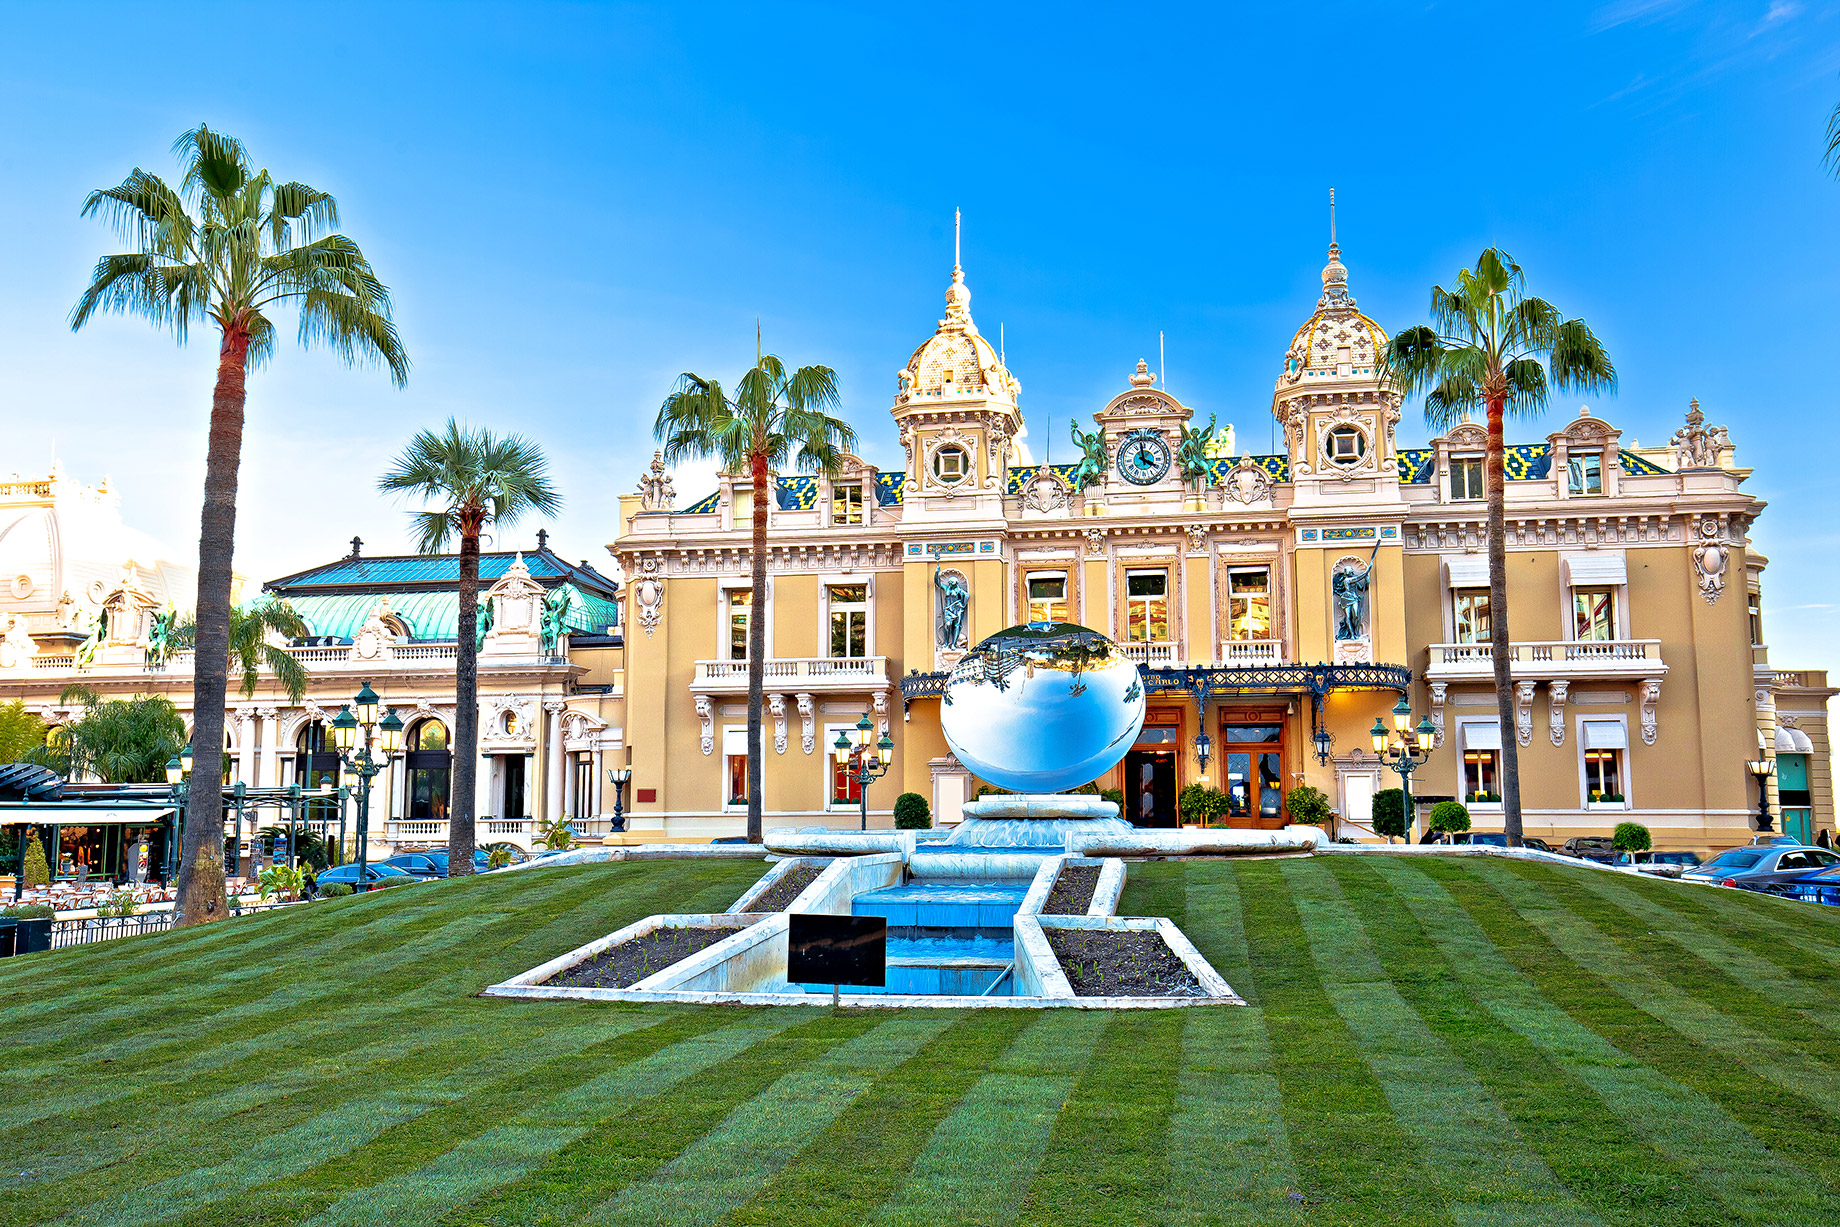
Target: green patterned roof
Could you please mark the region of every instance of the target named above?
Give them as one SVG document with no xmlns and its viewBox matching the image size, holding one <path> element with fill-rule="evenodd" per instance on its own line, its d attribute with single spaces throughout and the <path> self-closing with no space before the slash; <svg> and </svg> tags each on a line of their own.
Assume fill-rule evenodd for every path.
<svg viewBox="0 0 1840 1227">
<path fill-rule="evenodd" d="M 458 593 L 405 592 L 299 596 L 289 599 L 290 606 L 307 622 L 313 636 L 350 640 L 358 633 L 382 600 L 387 596 L 391 613 L 405 624 L 411 639 L 418 641 L 452 641 L 457 637 Z M 570 630 L 600 635 L 619 623 L 619 608 L 614 602 L 585 593 L 571 585 L 565 585 L 571 593 L 570 607 L 564 621 Z"/>
</svg>

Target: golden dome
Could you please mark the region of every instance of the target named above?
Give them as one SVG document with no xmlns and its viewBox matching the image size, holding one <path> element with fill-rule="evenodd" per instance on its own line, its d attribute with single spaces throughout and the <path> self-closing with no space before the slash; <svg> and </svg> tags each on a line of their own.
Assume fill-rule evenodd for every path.
<svg viewBox="0 0 1840 1227">
<path fill-rule="evenodd" d="M 962 269 L 955 267 L 946 295 L 947 310 L 934 335 L 917 347 L 900 374 L 902 399 L 956 399 L 968 397 L 992 397 L 1015 403 L 1021 387 L 1003 364 L 1000 356 L 979 332 L 969 312 L 971 292 L 964 281 Z"/>
<path fill-rule="evenodd" d="M 1377 377 L 1379 360 L 1389 338 L 1376 322 L 1359 312 L 1347 288 L 1347 270 L 1341 261 L 1339 247 L 1332 242 L 1322 274 L 1323 292 L 1315 312 L 1293 336 L 1285 357 L 1284 371 L 1278 382 L 1280 387 L 1321 380 L 1348 379 L 1371 381 Z"/>
</svg>

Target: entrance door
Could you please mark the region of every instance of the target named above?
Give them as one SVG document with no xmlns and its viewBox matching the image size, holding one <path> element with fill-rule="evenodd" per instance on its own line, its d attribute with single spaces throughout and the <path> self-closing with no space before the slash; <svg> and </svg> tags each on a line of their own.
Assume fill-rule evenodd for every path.
<svg viewBox="0 0 1840 1227">
<path fill-rule="evenodd" d="M 1283 805 L 1283 719 L 1281 713 L 1268 717 L 1231 716 L 1222 724 L 1221 737 L 1225 754 L 1225 788 L 1228 798 L 1227 824 L 1231 826 L 1277 829 L 1284 827 L 1286 820 Z"/>
<path fill-rule="evenodd" d="M 1127 754 L 1124 766 L 1125 815 L 1134 826 L 1173 828 L 1179 824 L 1176 805 L 1177 783 L 1176 751 L 1172 750 L 1149 750 L 1135 749 Z"/>
<path fill-rule="evenodd" d="M 505 791 L 501 817 L 512 820 L 524 818 L 525 778 L 525 757 L 520 754 L 505 755 L 503 779 Z"/>
<path fill-rule="evenodd" d="M 1805 843 L 1811 843 L 1815 835 L 1807 768 L 1808 755 L 1781 752 L 1777 756 L 1777 779 L 1783 831 Z"/>
</svg>

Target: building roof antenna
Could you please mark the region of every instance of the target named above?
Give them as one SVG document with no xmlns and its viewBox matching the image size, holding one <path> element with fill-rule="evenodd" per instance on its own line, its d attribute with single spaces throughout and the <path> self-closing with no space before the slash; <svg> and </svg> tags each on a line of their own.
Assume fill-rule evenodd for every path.
<svg viewBox="0 0 1840 1227">
<path fill-rule="evenodd" d="M 1164 392 L 1167 393 L 1164 331 L 1159 330 L 1159 382 Z"/>
<path fill-rule="evenodd" d="M 1331 235 L 1331 245 L 1333 248 L 1336 244 L 1335 190 L 1332 185 L 1329 190 L 1329 215 Z"/>
</svg>

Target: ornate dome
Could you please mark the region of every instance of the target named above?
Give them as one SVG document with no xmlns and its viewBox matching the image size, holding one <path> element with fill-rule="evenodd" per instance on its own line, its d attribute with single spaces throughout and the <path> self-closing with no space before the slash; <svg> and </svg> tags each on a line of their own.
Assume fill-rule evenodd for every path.
<svg viewBox="0 0 1840 1227">
<path fill-rule="evenodd" d="M 961 267 L 955 267 L 946 295 L 946 312 L 935 334 L 915 350 L 900 374 L 900 401 L 927 399 L 995 398 L 1015 404 L 1021 388 L 1002 362 L 999 355 L 980 334 L 969 312 L 971 292 L 965 283 Z"/>
<path fill-rule="evenodd" d="M 1332 242 L 1322 274 L 1323 292 L 1316 311 L 1295 334 L 1286 353 L 1284 371 L 1277 384 L 1281 388 L 1307 381 L 1353 379 L 1370 382 L 1376 377 L 1379 357 L 1389 338 L 1376 322 L 1360 313 L 1347 288 L 1347 270 L 1341 261 L 1339 246 Z"/>
</svg>

